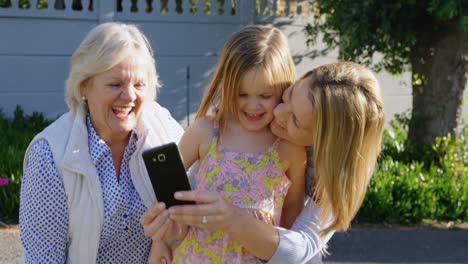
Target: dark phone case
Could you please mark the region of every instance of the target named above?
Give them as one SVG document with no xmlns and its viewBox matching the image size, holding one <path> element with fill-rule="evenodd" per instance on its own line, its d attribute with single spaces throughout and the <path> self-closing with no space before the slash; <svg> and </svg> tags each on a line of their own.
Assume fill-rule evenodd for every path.
<svg viewBox="0 0 468 264">
<path fill-rule="evenodd" d="M 158 201 L 166 203 L 167 208 L 175 205 L 194 204 L 192 201 L 182 201 L 174 199 L 174 192 L 179 191 L 192 190 L 176 144 L 174 143 L 167 144 L 152 148 L 143 152 L 142 156 L 156 196 Z"/>
</svg>

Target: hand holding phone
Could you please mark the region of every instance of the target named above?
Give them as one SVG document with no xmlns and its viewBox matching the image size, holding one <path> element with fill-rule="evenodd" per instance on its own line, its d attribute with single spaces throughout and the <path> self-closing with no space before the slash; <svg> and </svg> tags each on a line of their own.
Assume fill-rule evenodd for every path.
<svg viewBox="0 0 468 264">
<path fill-rule="evenodd" d="M 143 152 L 142 156 L 157 199 L 160 202 L 164 202 L 168 208 L 175 205 L 194 204 L 194 201 L 182 201 L 174 199 L 174 193 L 177 191 L 183 191 L 192 190 L 177 146 L 174 142 L 149 149 Z"/>
</svg>

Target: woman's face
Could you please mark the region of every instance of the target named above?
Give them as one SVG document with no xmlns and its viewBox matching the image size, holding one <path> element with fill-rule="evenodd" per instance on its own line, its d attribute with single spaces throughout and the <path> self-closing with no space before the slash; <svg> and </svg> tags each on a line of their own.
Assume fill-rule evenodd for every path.
<svg viewBox="0 0 468 264">
<path fill-rule="evenodd" d="M 146 97 L 148 79 L 143 57 L 139 52 L 135 52 L 127 57 L 123 61 L 107 71 L 97 74 L 87 81 L 84 93 L 87 100 L 88 107 L 91 120 L 98 134 L 104 141 L 121 140 L 127 138 L 135 127 L 142 111 L 142 107 Z"/>
<path fill-rule="evenodd" d="M 283 93 L 283 102 L 276 107 L 274 113 L 275 118 L 270 126 L 273 133 L 277 136 L 300 146 L 312 146 L 313 142 L 313 108 L 309 98 L 309 91 L 311 83 L 310 78 L 304 78 L 297 81 Z"/>
</svg>

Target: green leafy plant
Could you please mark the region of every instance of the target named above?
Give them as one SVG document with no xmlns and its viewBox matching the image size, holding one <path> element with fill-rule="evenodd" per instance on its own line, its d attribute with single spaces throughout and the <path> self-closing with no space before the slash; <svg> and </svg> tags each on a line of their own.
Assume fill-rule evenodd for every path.
<svg viewBox="0 0 468 264">
<path fill-rule="evenodd" d="M 441 138 L 437 138 L 430 148 L 416 150 L 406 142 L 408 127 L 408 112 L 397 116 L 390 123 L 390 127 L 385 130 L 383 140 L 383 152 L 374 176 L 371 180 L 367 194 L 362 207 L 357 217 L 358 221 L 398 223 L 402 224 L 419 223 L 425 219 L 438 220 L 453 220 L 468 221 L 468 130 L 464 129 L 458 138 L 453 138 L 449 135 Z"/>
<path fill-rule="evenodd" d="M 468 188 L 468 176 L 466 173 L 455 178 L 451 172 L 432 165 L 429 169 L 425 169 L 422 163 L 414 162 L 409 164 L 398 161 L 394 161 L 390 156 L 380 163 L 377 171 L 372 179 L 363 205 L 358 215 L 358 219 L 367 222 L 381 222 L 407 224 L 410 223 L 419 223 L 425 219 L 440 220 L 455 220 L 468 221 L 468 206 L 467 202 Z"/>
<path fill-rule="evenodd" d="M 0 165 L 0 178 L 8 179 L 8 185 L 0 186 L 0 219 L 7 222 L 9 221 L 16 222 L 18 218 L 19 200 L 19 195 L 22 176 L 22 169 L 24 153 L 29 143 L 36 134 L 48 125 L 51 122 L 44 118 L 42 114 L 34 113 L 29 116 L 25 115 L 22 109 L 18 106 L 14 113 L 13 118 L 7 118 L 0 110 L 0 131 L 2 131 L 2 137 L 0 137 L 0 159 L 2 162 Z"/>
</svg>

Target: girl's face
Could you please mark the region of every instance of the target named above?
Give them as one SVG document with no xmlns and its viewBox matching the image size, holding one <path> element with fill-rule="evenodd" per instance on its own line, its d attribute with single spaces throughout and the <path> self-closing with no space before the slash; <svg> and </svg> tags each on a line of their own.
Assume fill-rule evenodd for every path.
<svg viewBox="0 0 468 264">
<path fill-rule="evenodd" d="M 311 84 L 310 78 L 304 78 L 297 81 L 283 93 L 283 102 L 276 107 L 274 111 L 274 120 L 270 126 L 273 133 L 277 136 L 300 146 L 313 146 L 313 108 L 309 98 L 309 88 Z"/>
<path fill-rule="evenodd" d="M 240 125 L 249 131 L 257 132 L 269 129 L 268 125 L 274 119 L 273 112 L 280 100 L 280 95 L 276 94 L 273 88 L 267 85 L 266 79 L 263 72 L 260 70 L 252 69 L 244 75 L 241 84 L 238 100 L 238 113 Z"/>
<path fill-rule="evenodd" d="M 148 80 L 147 73 L 144 62 L 144 56 L 141 56 L 139 52 L 135 52 L 135 54 L 130 55 L 120 63 L 109 70 L 95 75 L 88 82 L 84 94 L 86 97 L 91 120 L 98 134 L 104 141 L 117 140 L 128 137 L 133 129 L 135 128 L 142 111 L 142 107 L 146 97 Z"/>
</svg>

